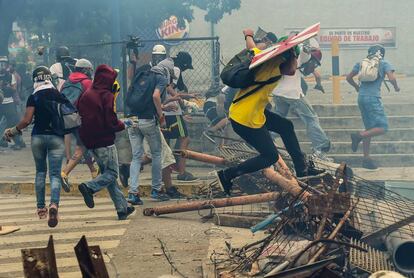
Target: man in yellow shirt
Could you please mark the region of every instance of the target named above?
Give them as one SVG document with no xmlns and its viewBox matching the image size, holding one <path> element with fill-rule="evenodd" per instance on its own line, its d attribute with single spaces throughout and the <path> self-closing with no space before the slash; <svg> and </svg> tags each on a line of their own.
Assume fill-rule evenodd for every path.
<svg viewBox="0 0 414 278">
<path fill-rule="evenodd" d="M 296 172 L 296 176 L 300 177 L 310 175 L 315 175 L 323 172 L 307 165 L 305 157 L 301 150 L 291 121 L 276 114 L 265 108 L 269 105 L 269 98 L 274 88 L 278 85 L 278 81 L 262 86 L 254 94 L 242 97 L 261 85 L 254 85 L 245 89 L 241 89 L 236 95 L 232 104 L 229 110 L 229 118 L 234 131 L 249 144 L 255 148 L 260 154 L 256 157 L 249 159 L 237 165 L 217 172 L 220 184 L 226 193 L 229 195 L 232 187 L 232 179 L 244 174 L 254 172 L 269 167 L 277 162 L 279 158 L 279 154 L 274 144 L 269 131 L 275 132 L 280 135 L 287 150 L 292 158 Z M 297 58 L 293 49 L 288 52 L 278 56 L 266 62 L 258 68 L 255 74 L 255 81 L 262 82 L 281 75 L 291 75 L 295 73 L 297 66 Z M 246 47 L 253 50 L 256 54 L 260 52 L 261 47 L 253 41 L 253 30 L 247 29 L 243 31 L 246 42 Z"/>
</svg>

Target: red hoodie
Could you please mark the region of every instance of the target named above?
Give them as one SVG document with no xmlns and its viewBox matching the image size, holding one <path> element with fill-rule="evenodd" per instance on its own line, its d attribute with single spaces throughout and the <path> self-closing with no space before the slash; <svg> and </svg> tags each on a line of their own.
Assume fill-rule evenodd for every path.
<svg viewBox="0 0 414 278">
<path fill-rule="evenodd" d="M 69 82 L 76 83 L 81 82 L 83 90 L 83 92 L 84 92 L 91 87 L 92 83 L 92 81 L 86 74 L 79 72 L 74 72 L 70 74 L 68 78 L 71 81 Z"/>
<path fill-rule="evenodd" d="M 94 149 L 109 146 L 114 144 L 115 137 L 115 133 L 121 131 L 125 128 L 124 124 L 118 120 L 117 116 L 114 111 L 114 96 L 111 90 L 117 75 L 116 71 L 107 65 L 101 65 L 97 67 L 92 87 L 82 94 L 78 101 L 77 107 L 81 118 L 81 126 L 79 130 L 80 137 L 85 146 L 89 149 Z"/>
</svg>

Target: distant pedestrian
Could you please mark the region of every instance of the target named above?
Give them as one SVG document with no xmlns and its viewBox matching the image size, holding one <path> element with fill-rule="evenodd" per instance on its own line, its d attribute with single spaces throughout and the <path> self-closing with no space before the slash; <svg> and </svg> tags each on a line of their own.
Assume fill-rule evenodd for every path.
<svg viewBox="0 0 414 278">
<path fill-rule="evenodd" d="M 58 90 L 61 91 L 63 85 L 68 78 L 73 69 L 74 66 L 76 62 L 76 60 L 70 56 L 69 48 L 65 46 L 61 46 L 56 49 L 56 63 L 54 63 L 50 68 L 50 72 L 51 70 L 53 80 L 52 80 Z"/>
<path fill-rule="evenodd" d="M 6 121 L 6 128 L 10 128 L 16 125 L 19 120 L 19 115 L 17 110 L 17 106 L 18 102 L 14 99 L 19 99 L 17 95 L 16 88 L 16 81 L 13 76 L 9 71 L 8 67 L 0 67 L 0 89 L 3 95 L 3 99 L 0 105 L 0 122 L 3 117 Z M 19 150 L 26 147 L 21 135 L 19 134 L 12 138 L 15 144 L 10 147 L 15 150 Z M 8 143 L 1 139 L 0 145 L 4 147 L 8 147 Z"/>
<path fill-rule="evenodd" d="M 69 173 L 73 170 L 83 157 L 90 171 L 92 178 L 96 178 L 99 172 L 94 165 L 92 156 L 80 140 L 78 130 L 75 130 L 73 133 L 65 135 L 65 150 L 67 161 L 67 163 L 61 173 L 63 187 L 66 192 L 70 192 Z M 79 59 L 75 65 L 74 71 L 69 76 L 67 81 L 63 84 L 61 93 L 67 97 L 74 105 L 83 93 L 91 87 L 92 83 L 93 65 L 86 59 Z M 76 145 L 73 155 L 71 154 L 72 140 L 75 140 Z"/>
<path fill-rule="evenodd" d="M 114 109 L 114 96 L 112 89 L 117 76 L 116 71 L 107 65 L 101 65 L 97 67 L 91 88 L 82 94 L 79 99 L 77 105 L 82 122 L 79 132 L 80 137 L 86 148 L 91 151 L 102 173 L 94 179 L 88 182 L 81 183 L 78 187 L 84 198 L 85 204 L 90 208 L 94 207 L 94 199 L 93 195 L 106 187 L 114 204 L 118 215 L 118 220 L 125 220 L 135 209 L 129 206 L 120 189 L 117 182 L 119 166 L 117 150 L 114 143 L 115 139 L 115 133 L 123 130 L 125 127 L 124 123 L 118 119 Z"/>
<path fill-rule="evenodd" d="M 63 136 L 56 134 L 51 128 L 51 124 L 53 116 L 47 106 L 53 101 L 64 103 L 67 101 L 57 90 L 53 85 L 51 81 L 52 80 L 51 73 L 47 67 L 41 66 L 36 68 L 33 72 L 34 91 L 29 97 L 27 101 L 25 114 L 21 121 L 15 126 L 6 130 L 5 135 L 7 140 L 19 135 L 24 128 L 31 124 L 34 118 L 34 124 L 32 132 L 31 146 L 36 168 L 35 188 L 37 203 L 37 213 L 40 219 L 44 219 L 48 217 L 48 226 L 55 227 L 58 223 L 58 210 L 60 198 L 61 184 L 60 173 L 62 161 L 64 154 L 64 143 Z M 49 167 L 49 175 L 51 190 L 49 213 L 45 203 L 45 194 L 47 166 L 47 160 Z"/>
<path fill-rule="evenodd" d="M 370 156 L 370 148 L 371 138 L 385 134 L 388 129 L 388 121 L 386 116 L 381 98 L 381 87 L 386 75 L 393 86 L 396 92 L 400 91 L 395 75 L 395 69 L 389 62 L 384 59 L 385 53 L 385 48 L 380 45 L 374 45 L 368 49 L 368 56 L 361 62 L 356 64 L 346 78 L 349 84 L 353 86 L 358 93 L 358 103 L 365 129 L 363 132 L 351 133 L 352 151 L 356 152 L 361 141 L 363 142 L 363 157 L 362 167 L 369 169 L 377 169 L 377 166 Z M 360 84 L 357 84 L 353 78 L 359 74 Z"/>
</svg>

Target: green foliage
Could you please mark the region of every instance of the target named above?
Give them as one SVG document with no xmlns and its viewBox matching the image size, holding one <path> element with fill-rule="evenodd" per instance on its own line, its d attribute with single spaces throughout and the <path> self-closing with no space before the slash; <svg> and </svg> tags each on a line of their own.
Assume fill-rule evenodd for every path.
<svg viewBox="0 0 414 278">
<path fill-rule="evenodd" d="M 90 42 L 106 41 L 110 40 L 110 36 L 112 20 L 112 11 L 115 5 L 119 5 L 122 27 L 132 26 L 154 30 L 162 21 L 172 15 L 176 15 L 181 25 L 185 19 L 190 22 L 194 19 L 192 10 L 196 7 L 206 11 L 205 20 L 211 22 L 216 23 L 223 18 L 224 14 L 230 14 L 232 10 L 240 8 L 240 0 L 12 0 L 0 0 L 0 27 L 4 26 L 4 20 L 17 20 L 22 27 L 44 40 L 42 44 L 58 45 L 63 44 L 76 44 Z M 8 33 L 0 28 L 0 48 L 5 45 L 11 30 Z M 122 28 L 127 31 L 132 28 Z M 2 12 L 7 16 L 1 16 Z"/>
</svg>

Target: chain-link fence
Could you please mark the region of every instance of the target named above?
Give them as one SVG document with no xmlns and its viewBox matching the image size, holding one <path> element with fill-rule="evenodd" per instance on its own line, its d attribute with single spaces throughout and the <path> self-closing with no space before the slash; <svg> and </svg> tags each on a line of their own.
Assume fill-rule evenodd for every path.
<svg viewBox="0 0 414 278">
<path fill-rule="evenodd" d="M 171 39 L 163 40 L 155 39 L 139 40 L 137 41 L 139 53 L 138 58 L 138 65 L 148 64 L 151 60 L 151 56 L 153 45 L 161 44 L 165 46 L 170 57 L 175 57 L 179 51 L 186 51 L 191 55 L 193 68 L 182 73 L 183 79 L 188 88 L 189 92 L 194 92 L 202 95 L 208 90 L 211 85 L 218 85 L 219 81 L 220 53 L 220 46 L 218 37 L 202 37 L 198 38 Z M 91 61 L 95 67 L 100 64 L 107 64 L 112 65 L 112 48 L 119 45 L 122 50 L 120 60 L 120 75 L 119 80 L 122 80 L 123 94 L 127 85 L 126 75 L 127 65 L 127 44 L 132 41 L 122 41 L 120 42 L 102 42 L 86 44 L 70 45 L 71 55 L 76 58 L 85 58 Z M 50 53 L 50 61 L 54 61 L 53 50 Z"/>
<path fill-rule="evenodd" d="M 139 62 L 141 64 L 149 63 L 151 59 L 151 52 L 154 45 L 161 44 L 165 46 L 170 57 L 175 57 L 179 51 L 183 51 L 188 52 L 192 58 L 193 69 L 182 73 L 184 81 L 190 92 L 204 93 L 213 84 L 219 82 L 219 67 L 220 47 L 219 42 L 217 37 L 202 37 L 200 38 L 172 39 L 166 40 L 142 40 L 143 47 L 140 49 Z"/>
</svg>

